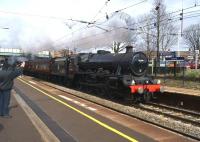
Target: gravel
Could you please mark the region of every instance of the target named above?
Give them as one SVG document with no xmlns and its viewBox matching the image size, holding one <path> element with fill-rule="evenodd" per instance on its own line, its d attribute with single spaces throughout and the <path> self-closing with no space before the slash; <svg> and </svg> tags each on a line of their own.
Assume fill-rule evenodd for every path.
<svg viewBox="0 0 200 142">
<path fill-rule="evenodd" d="M 78 91 L 60 86 L 53 84 L 48 82 L 40 81 L 41 82 L 53 87 L 54 87 L 63 91 L 65 91 L 72 94 L 76 96 L 93 102 L 115 110 L 129 115 L 140 119 L 157 125 L 170 129 L 179 133 L 185 134 L 195 138 L 200 139 L 200 126 L 195 126 L 191 124 L 179 121 L 176 120 L 162 115 L 159 115 L 155 113 L 151 113 L 147 111 L 140 109 L 134 106 L 125 106 L 121 104 L 117 103 L 107 100 L 94 96 Z"/>
</svg>

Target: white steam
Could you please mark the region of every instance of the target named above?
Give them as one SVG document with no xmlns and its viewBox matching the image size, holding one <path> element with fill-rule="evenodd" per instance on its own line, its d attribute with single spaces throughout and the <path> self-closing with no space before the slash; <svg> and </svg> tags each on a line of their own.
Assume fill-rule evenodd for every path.
<svg viewBox="0 0 200 142">
<path fill-rule="evenodd" d="M 1 38 L 0 39 L 0 48 L 18 48 L 22 49 L 26 53 L 32 53 L 34 54 L 40 51 L 48 50 L 49 51 L 63 49 L 69 49 L 73 50 L 75 49 L 79 51 L 100 48 L 105 48 L 110 49 L 114 41 L 121 42 L 129 42 L 131 38 L 130 39 L 130 35 L 131 31 L 126 28 L 134 27 L 134 20 L 128 15 L 124 13 L 115 13 L 102 23 L 101 22 L 97 22 L 94 24 L 89 25 L 76 22 L 69 22 L 57 20 L 44 19 L 36 17 L 22 17 L 16 16 L 18 17 L 8 15 L 4 17 L 1 17 L 0 26 L 3 27 L 8 27 L 9 29 L 0 33 Z M 59 39 L 59 37 L 63 36 L 63 38 Z"/>
<path fill-rule="evenodd" d="M 104 48 L 106 47 L 108 49 L 112 47 L 113 41 L 121 42 L 125 43 L 135 41 L 132 38 L 133 31 L 129 30 L 130 29 L 135 27 L 135 20 L 125 13 L 117 13 L 112 15 L 109 19 L 102 24 L 94 23 L 96 24 L 88 25 L 88 29 L 86 26 L 85 30 L 71 34 L 71 37 L 67 40 L 63 42 L 63 45 L 66 45 L 71 49 L 77 48 L 79 51 L 86 50 L 93 48 Z"/>
</svg>

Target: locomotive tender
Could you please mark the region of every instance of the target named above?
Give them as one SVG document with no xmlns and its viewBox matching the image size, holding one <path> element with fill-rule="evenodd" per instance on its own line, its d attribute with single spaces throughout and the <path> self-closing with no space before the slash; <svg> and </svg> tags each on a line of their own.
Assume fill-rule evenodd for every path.
<svg viewBox="0 0 200 142">
<path fill-rule="evenodd" d="M 35 60 L 26 62 L 24 70 L 25 74 L 38 76 L 40 75 L 49 79 L 58 80 L 66 82 L 75 86 L 79 88 L 86 88 L 90 90 L 95 90 L 111 97 L 118 96 L 122 96 L 123 98 L 131 100 L 135 102 L 147 102 L 151 100 L 154 96 L 154 94 L 158 93 L 162 90 L 160 84 L 160 80 L 155 80 L 147 76 L 148 60 L 145 54 L 141 52 L 132 52 L 132 46 L 126 46 L 126 53 L 114 54 L 107 51 L 100 50 L 96 54 L 88 53 L 82 53 L 75 55 L 71 55 L 66 57 L 53 59 L 44 61 Z M 46 61 L 46 67 L 44 64 Z M 44 71 L 46 68 L 46 72 Z"/>
</svg>

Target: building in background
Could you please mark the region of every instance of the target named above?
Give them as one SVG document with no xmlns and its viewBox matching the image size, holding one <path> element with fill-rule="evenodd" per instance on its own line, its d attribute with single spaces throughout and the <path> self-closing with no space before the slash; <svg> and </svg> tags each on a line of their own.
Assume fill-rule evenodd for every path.
<svg viewBox="0 0 200 142">
<path fill-rule="evenodd" d="M 22 56 L 23 54 L 23 53 L 22 49 L 14 48 L 0 48 L 0 56 L 3 57 L 16 56 Z"/>
<path fill-rule="evenodd" d="M 51 51 L 50 54 L 52 58 L 61 57 L 65 57 L 65 56 L 74 54 L 75 53 L 71 50 L 65 49 L 61 49 L 63 50 L 55 51 Z"/>
<path fill-rule="evenodd" d="M 50 51 L 41 51 L 37 53 L 36 56 L 42 58 L 50 58 Z"/>
</svg>

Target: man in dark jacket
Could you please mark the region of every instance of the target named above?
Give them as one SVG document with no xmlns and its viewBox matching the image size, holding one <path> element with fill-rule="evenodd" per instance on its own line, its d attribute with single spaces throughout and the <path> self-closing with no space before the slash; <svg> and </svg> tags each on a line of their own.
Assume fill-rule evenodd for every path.
<svg viewBox="0 0 200 142">
<path fill-rule="evenodd" d="M 12 65 L 10 65 L 6 68 L 4 68 L 4 69 L 0 71 L 0 115 L 3 117 L 8 118 L 12 117 L 9 114 L 9 106 L 11 91 L 13 86 L 13 82 L 15 78 L 22 74 L 23 72 L 22 68 L 16 66 L 15 67 L 16 63 Z M 23 65 L 20 66 L 22 67 L 24 66 L 24 62 Z"/>
</svg>

